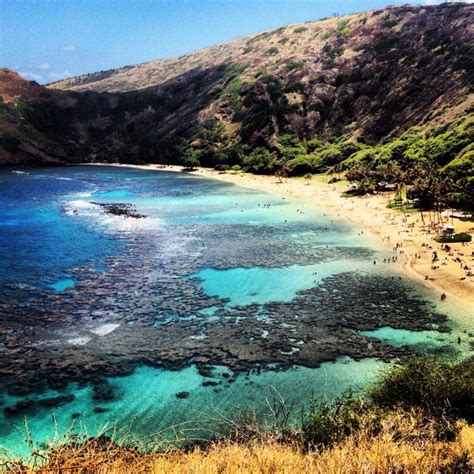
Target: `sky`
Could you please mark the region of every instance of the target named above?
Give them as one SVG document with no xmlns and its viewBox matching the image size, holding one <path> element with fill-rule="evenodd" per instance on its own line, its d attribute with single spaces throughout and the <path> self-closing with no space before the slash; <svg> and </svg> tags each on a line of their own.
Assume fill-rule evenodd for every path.
<svg viewBox="0 0 474 474">
<path fill-rule="evenodd" d="M 221 43 L 240 36 L 288 24 L 320 19 L 337 13 L 343 14 L 383 7 L 389 5 L 408 3 L 407 1 L 365 0 L 0 0 L 0 66 L 15 70 L 27 79 L 45 83 L 76 75 L 177 56 L 208 46 Z M 418 0 L 410 3 L 436 4 L 439 0 Z"/>
</svg>

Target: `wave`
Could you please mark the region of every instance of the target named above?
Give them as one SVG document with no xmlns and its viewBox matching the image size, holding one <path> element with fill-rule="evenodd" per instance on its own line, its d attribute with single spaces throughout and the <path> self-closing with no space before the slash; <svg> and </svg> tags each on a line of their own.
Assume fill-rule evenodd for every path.
<svg viewBox="0 0 474 474">
<path fill-rule="evenodd" d="M 124 216 L 111 215 L 105 211 L 102 207 L 84 199 L 72 200 L 65 203 L 63 209 L 66 216 L 82 218 L 100 225 L 107 231 L 125 233 L 135 233 L 135 232 L 152 230 L 156 229 L 162 225 L 162 221 L 154 217 L 147 217 L 138 219 Z M 83 197 L 89 197 L 93 194 L 89 194 Z"/>
<path fill-rule="evenodd" d="M 83 192 L 78 192 L 67 196 L 67 197 L 78 198 L 84 198 L 91 197 L 94 193 L 96 191 L 85 191 Z"/>
</svg>

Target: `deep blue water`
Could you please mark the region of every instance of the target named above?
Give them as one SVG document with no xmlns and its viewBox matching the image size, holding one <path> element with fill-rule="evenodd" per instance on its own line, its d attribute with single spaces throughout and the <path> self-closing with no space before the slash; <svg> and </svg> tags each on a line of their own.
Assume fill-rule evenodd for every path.
<svg viewBox="0 0 474 474">
<path fill-rule="evenodd" d="M 49 417 L 54 410 L 60 431 L 81 420 L 92 434 L 105 424 L 132 425 L 132 433 L 147 434 L 191 418 L 218 413 L 233 417 L 243 408 L 265 413 L 265 398 L 276 389 L 298 405 L 313 396 L 332 397 L 349 387 L 362 388 L 371 382 L 390 357 L 379 357 L 385 350 L 405 348 L 425 350 L 454 349 L 452 343 L 461 328 L 449 323 L 451 332 L 441 333 L 435 330 L 447 321 L 429 316 L 437 311 L 421 288 L 397 275 L 392 267 L 379 264 L 387 254 L 358 227 L 341 222 L 298 202 L 182 173 L 152 172 L 129 168 L 80 166 L 76 167 L 0 171 L 0 282 L 1 350 L 5 369 L 23 369 L 19 377 L 31 377 L 31 393 L 19 394 L 5 374 L 0 395 L 0 445 L 22 451 L 27 450 L 17 426 L 26 415 L 36 442 L 47 441 L 54 431 Z M 115 395 L 109 399 L 94 399 L 92 378 L 80 379 L 81 370 L 86 374 L 83 360 L 104 364 L 104 381 Z M 127 203 L 147 218 L 133 219 L 109 214 L 94 203 Z M 74 396 L 52 409 L 40 400 L 66 395 Z M 160 367 L 160 361 L 175 351 L 180 361 L 176 367 Z M 32 407 L 13 415 L 7 409 L 26 398 Z M 51 365 L 37 376 L 45 384 L 40 386 L 34 376 L 37 359 Z M 322 343 L 327 344 L 320 368 L 312 359 Z M 57 378 L 64 375 L 62 367 L 72 376 L 65 386 L 57 387 Z M 28 346 L 18 362 L 18 343 Z M 410 329 L 419 318 L 427 320 L 415 331 Z M 359 343 L 365 354 L 354 361 Z M 414 304 L 424 312 L 410 316 Z M 404 322 L 390 315 L 398 311 Z M 166 343 L 167 353 L 158 351 Z M 207 360 L 196 363 L 196 355 Z M 244 371 L 238 359 L 245 360 Z M 127 368 L 114 371 L 121 364 Z"/>
<path fill-rule="evenodd" d="M 80 221 L 72 219 L 65 214 L 62 205 L 65 200 L 91 192 L 95 188 L 94 184 L 66 169 L 59 171 L 36 171 L 16 173 L 0 170 L 0 287 L 7 284 L 19 284 L 37 286 L 47 286 L 68 275 L 68 270 L 91 260 L 100 259 L 117 251 L 119 246 L 117 242 Z"/>
</svg>

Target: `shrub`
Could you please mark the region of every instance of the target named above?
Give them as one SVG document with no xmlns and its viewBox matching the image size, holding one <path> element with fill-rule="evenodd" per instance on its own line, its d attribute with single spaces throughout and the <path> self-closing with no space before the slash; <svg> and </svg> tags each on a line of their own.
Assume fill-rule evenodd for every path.
<svg viewBox="0 0 474 474">
<path fill-rule="evenodd" d="M 330 144 L 320 152 L 321 161 L 327 166 L 333 166 L 338 164 L 344 159 L 341 148 L 339 146 Z"/>
<path fill-rule="evenodd" d="M 277 47 L 271 47 L 263 54 L 266 56 L 272 56 L 278 53 L 279 51 Z"/>
<path fill-rule="evenodd" d="M 310 173 L 321 171 L 322 167 L 322 162 L 319 156 L 308 154 L 299 154 L 294 158 L 289 160 L 286 164 L 290 174 L 293 176 L 301 176 Z"/>
<path fill-rule="evenodd" d="M 464 418 L 469 422 L 474 422 L 474 361 L 467 361 L 453 365 L 437 361 L 433 358 L 415 356 L 399 363 L 382 375 L 376 386 L 370 390 L 370 395 L 376 404 L 383 407 L 391 407 L 400 405 L 407 408 L 420 407 L 436 415 L 447 415 Z"/>
<path fill-rule="evenodd" d="M 11 153 L 15 153 L 19 150 L 21 142 L 19 135 L 13 132 L 7 132 L 1 137 L 0 138 L 0 145 L 2 145 L 5 150 Z"/>
<path fill-rule="evenodd" d="M 347 36 L 350 32 L 350 28 L 346 26 L 347 27 L 345 27 L 338 31 L 338 35 L 342 37 L 343 37 Z"/>
<path fill-rule="evenodd" d="M 292 61 L 286 64 L 286 69 L 289 71 L 295 70 L 299 70 L 304 68 L 305 62 L 303 61 Z"/>
<path fill-rule="evenodd" d="M 378 40 L 375 41 L 372 45 L 373 50 L 378 54 L 382 54 L 387 52 L 391 49 L 397 46 L 398 42 L 399 42 L 399 38 L 395 36 L 380 36 Z"/>
<path fill-rule="evenodd" d="M 181 161 L 182 161 L 183 168 L 187 170 L 193 170 L 201 165 L 200 162 L 200 158 L 202 154 L 202 152 L 203 151 L 190 148 L 190 149 L 186 150 L 186 151 Z"/>
<path fill-rule="evenodd" d="M 331 30 L 328 30 L 324 32 L 323 31 L 322 36 L 321 34 L 323 40 L 327 40 L 327 39 L 331 38 L 331 37 L 333 33 Z"/>
<path fill-rule="evenodd" d="M 441 236 L 435 239 L 437 242 L 444 243 L 453 243 L 470 242 L 472 241 L 472 237 L 469 233 L 463 232 L 462 233 L 458 233 L 452 236 Z"/>
<path fill-rule="evenodd" d="M 243 165 L 245 170 L 251 172 L 258 174 L 268 174 L 272 172 L 275 168 L 276 162 L 276 157 L 275 153 L 271 152 L 265 148 L 261 147 L 257 147 L 251 151 L 248 155 L 243 158 Z"/>
<path fill-rule="evenodd" d="M 305 448 L 309 448 L 329 446 L 345 438 L 361 428 L 370 424 L 375 427 L 380 416 L 378 410 L 374 410 L 370 403 L 359 397 L 354 397 L 351 392 L 329 403 L 322 403 L 317 407 L 313 401 L 308 412 L 302 415 L 301 432 L 301 442 Z"/>
<path fill-rule="evenodd" d="M 303 83 L 299 81 L 295 81 L 288 83 L 288 84 L 285 89 L 285 92 L 290 93 L 292 92 L 301 93 L 299 94 L 304 93 L 305 87 Z"/>
</svg>

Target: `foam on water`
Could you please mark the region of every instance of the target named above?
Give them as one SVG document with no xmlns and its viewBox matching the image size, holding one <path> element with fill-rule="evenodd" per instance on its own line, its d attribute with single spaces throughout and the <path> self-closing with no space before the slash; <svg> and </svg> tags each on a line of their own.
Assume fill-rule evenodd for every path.
<svg viewBox="0 0 474 474">
<path fill-rule="evenodd" d="M 117 233 L 131 233 L 149 230 L 153 230 L 159 227 L 162 223 L 160 219 L 147 217 L 138 219 L 109 214 L 105 210 L 89 201 L 83 200 L 72 200 L 64 203 L 64 210 L 65 214 L 71 217 L 77 217 L 85 219 L 98 225 L 110 232 Z"/>
<path fill-rule="evenodd" d="M 67 344 L 75 346 L 82 346 L 87 344 L 91 339 L 90 337 L 82 336 L 83 337 L 78 337 L 67 339 Z"/>
<path fill-rule="evenodd" d="M 96 328 L 91 330 L 92 333 L 99 336 L 104 336 L 112 332 L 117 328 L 121 325 L 120 324 L 108 323 L 107 324 L 103 324 Z"/>
</svg>

